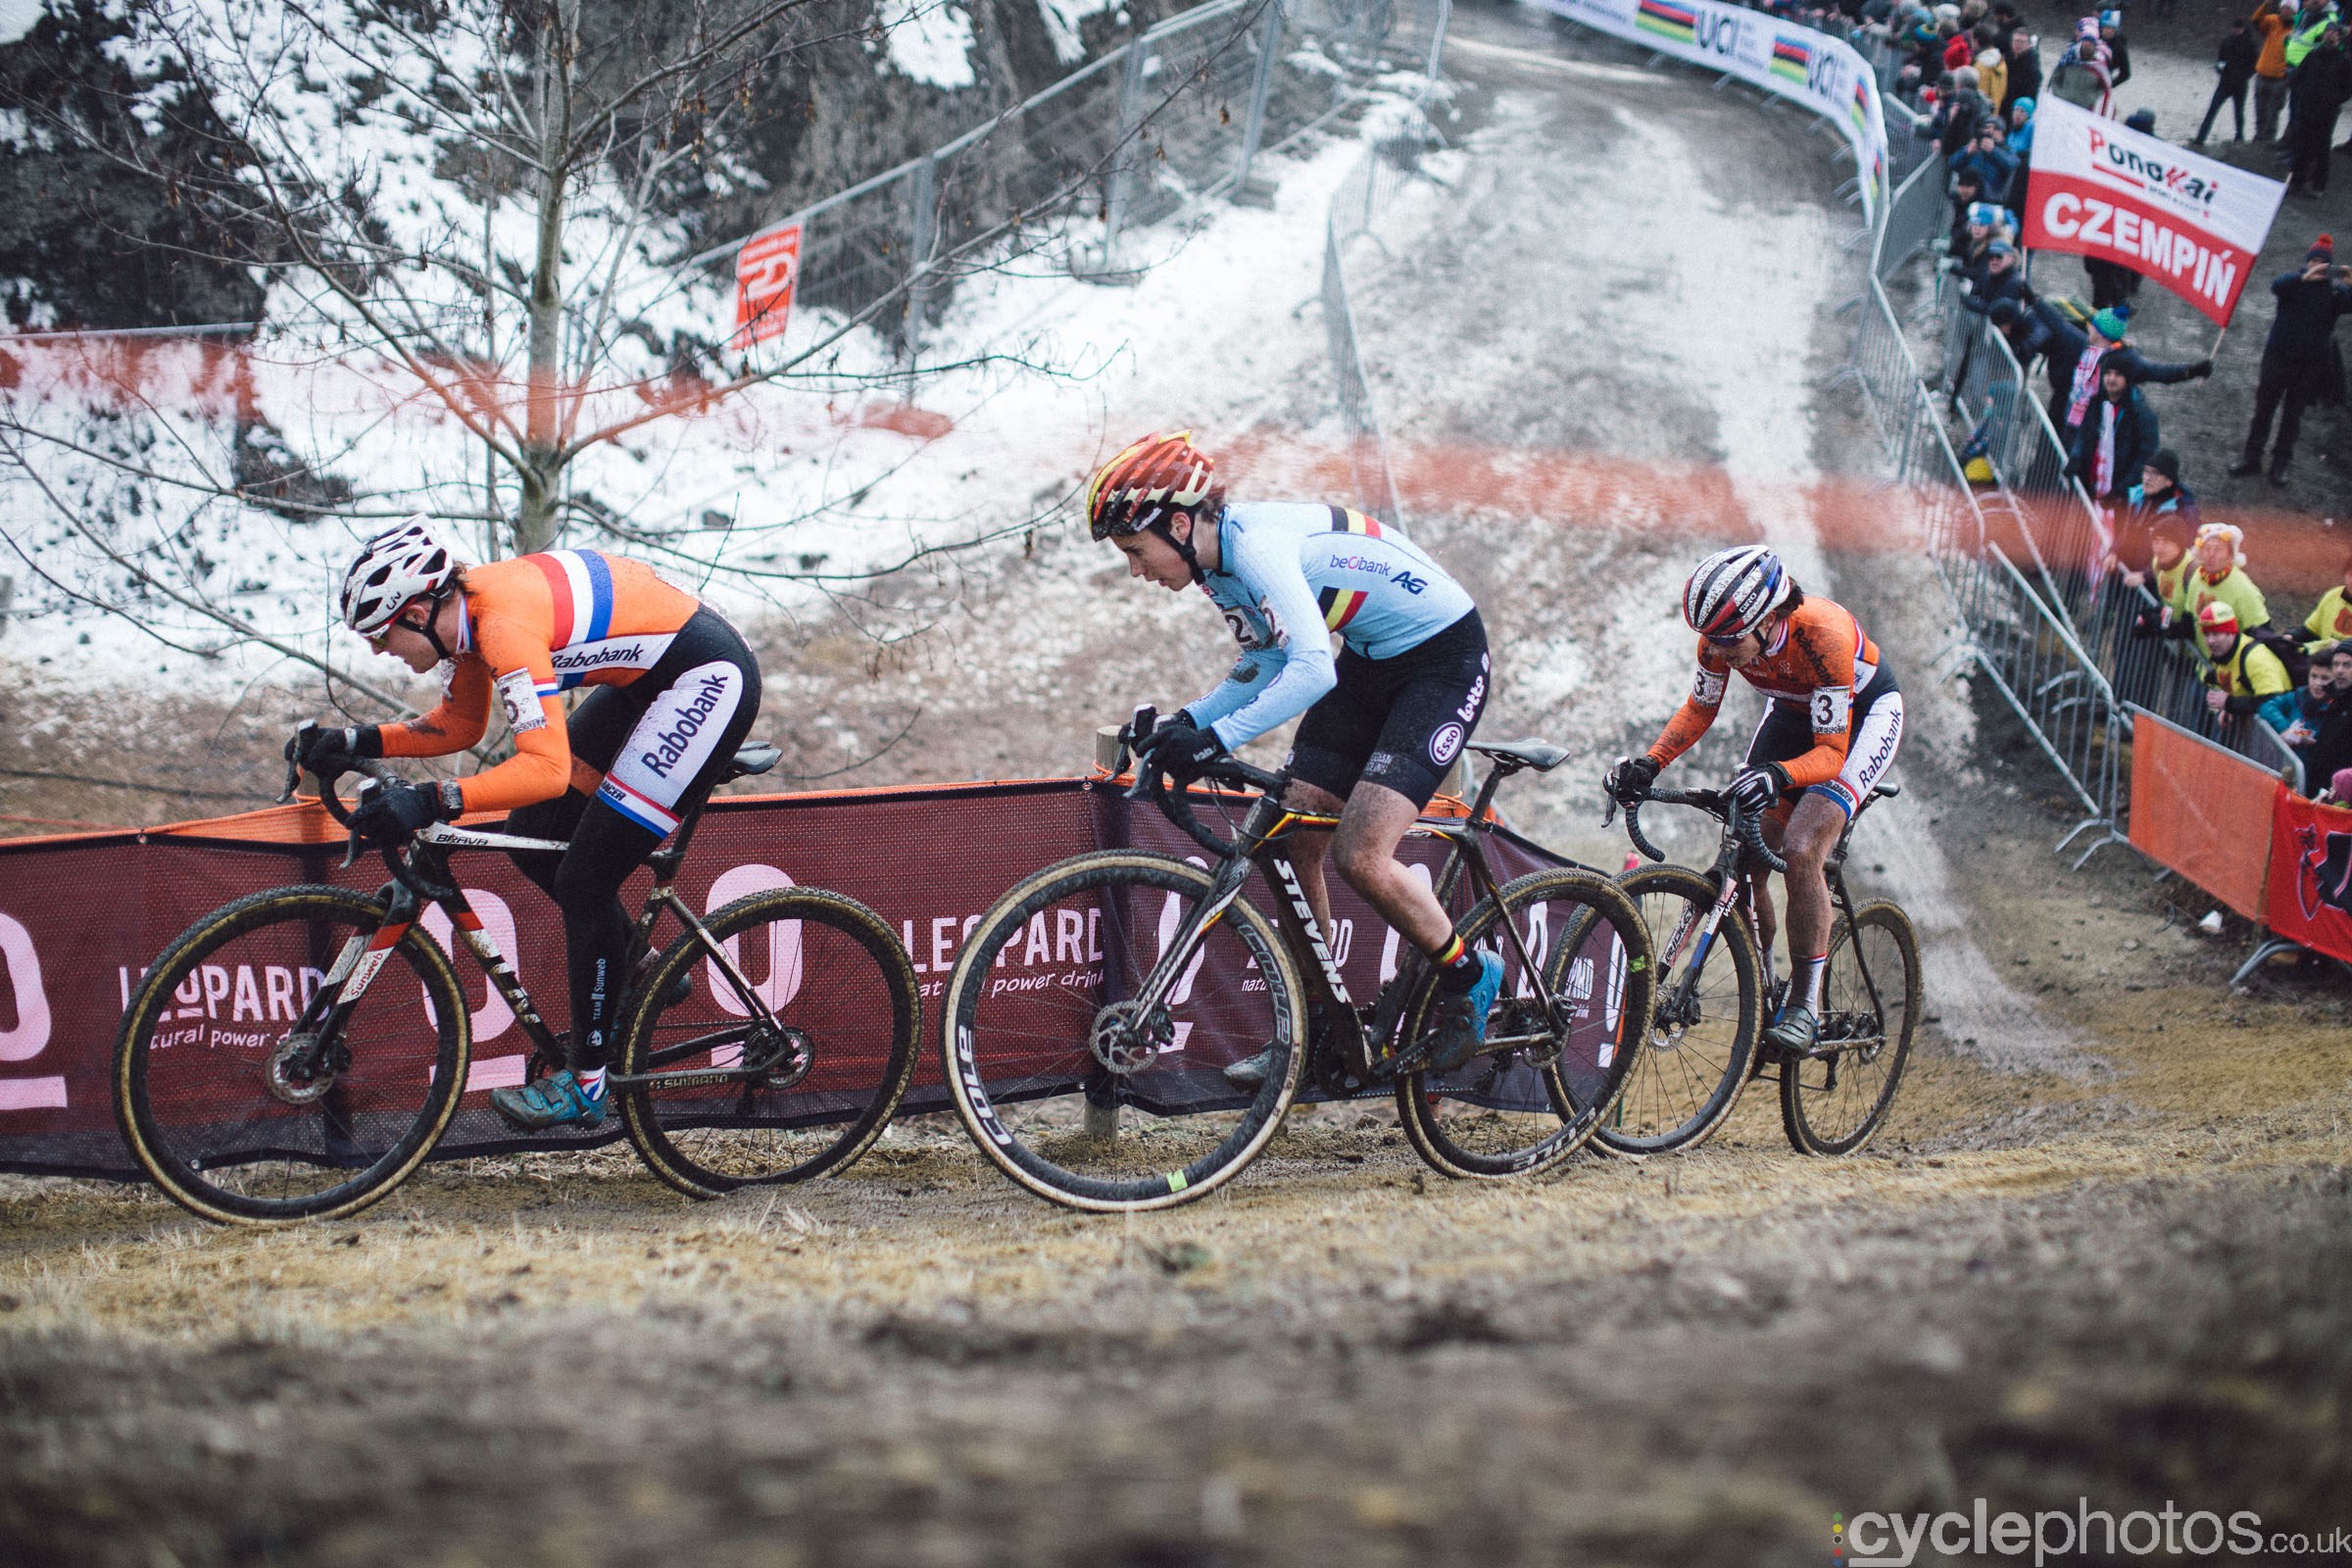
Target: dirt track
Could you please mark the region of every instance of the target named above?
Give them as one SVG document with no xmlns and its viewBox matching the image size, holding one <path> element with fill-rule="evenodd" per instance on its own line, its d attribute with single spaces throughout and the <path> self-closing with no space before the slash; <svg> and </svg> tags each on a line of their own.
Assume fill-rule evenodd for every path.
<svg viewBox="0 0 2352 1568">
<path fill-rule="evenodd" d="M 1836 1515 L 1954 1508 L 2253 1510 L 2275 1531 L 2352 1527 L 2352 1077 L 2343 981 L 2282 970 L 2229 995 L 2234 950 L 2184 933 L 2205 907 L 2115 848 L 2074 877 L 2047 851 L 2066 821 L 2038 754 L 1964 689 L 1935 685 L 1937 603 L 1896 565 L 1831 555 L 1841 594 L 1907 651 L 1909 798 L 1870 829 L 1932 840 L 1947 889 L 1935 940 L 2001 980 L 1999 996 L 1936 996 L 1891 1129 L 1862 1159 L 1808 1162 L 1788 1153 L 1764 1093 L 1698 1155 L 1639 1166 L 1585 1158 L 1544 1184 L 1467 1187 L 1426 1175 L 1381 1110 L 1304 1113 L 1244 1182 L 1192 1208 L 1125 1224 L 1070 1217 L 1016 1195 L 942 1127 L 906 1128 L 841 1181 L 693 1207 L 639 1172 L 626 1152 L 436 1166 L 358 1223 L 266 1235 L 206 1229 L 142 1190 L 0 1177 L 0 1563 L 1498 1563 L 1819 1564 Z M 801 667 L 810 700 L 897 702 L 925 687 L 926 763 L 956 771 L 969 756 L 1011 770 L 1066 768 L 1068 746 L 1004 709 L 1128 696 L 1104 622 L 1084 622 L 1018 690 L 956 675 L 953 625 L 901 672 Z M 1482 569 L 1562 588 L 1569 625 L 1596 625 L 1594 552 L 1636 573 L 1655 547 L 1597 521 Z M 991 613 L 1044 629 L 1086 580 L 1045 550 L 1004 568 Z M 1689 78 L 1579 82 L 1708 131 L 1746 112 Z M 1468 125 L 1542 125 L 1532 74 L 1461 61 Z M 1707 401 L 1632 384 L 1692 461 L 1736 459 Z M 1823 471 L 1869 467 L 1850 411 L 1827 396 L 1806 411 Z M 1537 816 L 1566 847 L 1615 861 L 1577 781 Z M 1587 711 L 1663 712 L 1673 694 L 1586 683 L 1571 717 L 1597 756 Z M 1496 729 L 1551 727 L 1535 679 L 1500 670 Z M 1770 147 L 1715 173 L 1726 200 L 1791 168 Z M 1509 47 L 1547 48 L 1543 30 L 1480 11 L 1457 24 Z M 1212 625 L 1166 656 L 1185 681 L 1216 661 Z M 1391 394 L 1390 418 L 1446 433 L 1409 383 Z M 1917 864 L 1858 858 L 1863 878 L 1905 893 Z M 1837 322 L 1824 318 L 1798 379 L 1820 381 Z M 1479 517 L 1434 515 L 1432 538 L 1473 541 Z M 1464 424 L 1506 430 L 1509 405 L 1463 411 Z M 1610 447 L 1606 425 L 1544 437 Z"/>
</svg>

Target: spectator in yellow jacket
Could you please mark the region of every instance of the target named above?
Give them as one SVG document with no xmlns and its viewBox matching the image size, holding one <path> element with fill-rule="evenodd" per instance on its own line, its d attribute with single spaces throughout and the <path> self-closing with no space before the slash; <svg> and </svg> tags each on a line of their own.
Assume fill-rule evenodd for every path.
<svg viewBox="0 0 2352 1568">
<path fill-rule="evenodd" d="M 2352 642 L 2352 556 L 2345 561 L 2341 585 L 2328 589 L 2303 624 L 2309 638 L 2305 644 L 2306 652 L 2317 654 L 2324 645 L 2339 641 Z"/>
<path fill-rule="evenodd" d="M 2235 613 L 2225 601 L 2215 600 L 2198 611 L 2198 623 L 2210 664 L 2205 677 L 2208 686 L 2207 705 L 2213 713 L 2246 714 L 2256 712 L 2269 698 L 2292 689 L 2286 667 L 2277 655 L 2242 632 Z"/>
</svg>

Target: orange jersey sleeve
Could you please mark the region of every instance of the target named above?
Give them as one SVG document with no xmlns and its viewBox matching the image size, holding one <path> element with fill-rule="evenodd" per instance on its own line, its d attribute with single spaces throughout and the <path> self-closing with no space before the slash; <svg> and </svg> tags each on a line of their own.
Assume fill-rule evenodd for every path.
<svg viewBox="0 0 2352 1568">
<path fill-rule="evenodd" d="M 1727 687 L 1729 662 L 1702 639 L 1698 643 L 1696 673 L 1691 690 L 1646 754 L 1662 767 L 1673 761 L 1697 742 L 1711 726 L 1720 710 Z"/>
<path fill-rule="evenodd" d="M 476 743 L 483 732 L 493 698 L 503 710 L 515 744 L 515 756 L 461 782 L 467 810 L 506 810 L 555 798 L 575 783 L 562 693 L 579 685 L 628 685 L 650 670 L 701 604 L 638 562 L 588 551 L 557 551 L 467 568 L 459 648 L 445 702 L 420 720 L 383 730 L 386 756 L 442 755 Z"/>
</svg>

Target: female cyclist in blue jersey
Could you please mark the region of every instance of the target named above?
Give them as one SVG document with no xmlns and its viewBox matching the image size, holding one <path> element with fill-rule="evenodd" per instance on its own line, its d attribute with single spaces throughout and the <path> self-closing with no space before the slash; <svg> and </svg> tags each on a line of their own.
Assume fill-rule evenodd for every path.
<svg viewBox="0 0 2352 1568">
<path fill-rule="evenodd" d="M 1303 713 L 1285 770 L 1292 779 L 1284 804 L 1299 810 L 1339 816 L 1336 832 L 1298 835 L 1295 861 L 1318 923 L 1333 928 L 1323 866 L 1326 858 L 1396 930 L 1431 957 L 1441 987 L 1455 1001 L 1441 1020 L 1432 1067 L 1449 1071 L 1476 1052 L 1503 975 L 1498 956 L 1467 950 L 1425 880 L 1409 873 L 1395 852 L 1475 729 L 1489 693 L 1491 666 L 1484 625 L 1468 593 L 1396 528 L 1342 507 L 1286 503 L 1228 504 L 1211 463 L 1184 432 L 1140 440 L 1103 465 L 1088 486 L 1087 509 L 1093 538 L 1112 540 L 1127 558 L 1131 574 L 1178 593 L 1198 585 L 1220 610 L 1242 650 L 1225 681 L 1164 721 L 1140 749 L 1180 783 L 1197 776 L 1227 753 Z M 1227 1075 L 1248 1082 L 1251 1063 L 1241 1063 Z"/>
</svg>

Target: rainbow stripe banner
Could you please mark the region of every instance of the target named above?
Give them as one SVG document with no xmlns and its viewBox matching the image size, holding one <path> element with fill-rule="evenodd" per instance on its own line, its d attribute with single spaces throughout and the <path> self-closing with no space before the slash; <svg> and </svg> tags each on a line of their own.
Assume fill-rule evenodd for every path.
<svg viewBox="0 0 2352 1568">
<path fill-rule="evenodd" d="M 1801 85 L 1809 84 L 1813 52 L 1808 46 L 1784 34 L 1775 36 L 1769 70 L 1772 74 Z"/>
<path fill-rule="evenodd" d="M 1696 14 L 1687 7 L 1670 3 L 1666 0 L 1640 0 L 1635 24 L 1642 31 L 1684 45 L 1696 45 Z"/>
</svg>

